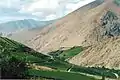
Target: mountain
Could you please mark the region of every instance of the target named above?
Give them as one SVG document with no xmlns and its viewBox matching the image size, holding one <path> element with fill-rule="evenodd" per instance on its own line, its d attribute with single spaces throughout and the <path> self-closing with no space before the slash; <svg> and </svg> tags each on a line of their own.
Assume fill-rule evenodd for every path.
<svg viewBox="0 0 120 80">
<path fill-rule="evenodd" d="M 89 4 L 88 4 L 85 6 L 84 6 L 77 10 L 72 13 L 71 13 L 63 18 L 57 21 L 52 24 L 51 24 L 40 31 L 38 35 L 33 37 L 31 40 L 26 41 L 26 43 L 29 47 L 33 48 L 38 51 L 47 52 L 56 50 L 62 47 L 70 47 L 77 46 L 81 45 L 84 40 L 85 36 L 87 36 L 87 34 L 91 31 L 89 30 L 93 30 L 92 29 L 91 25 L 92 27 L 94 24 L 95 23 L 91 24 L 91 23 L 93 16 L 98 15 L 96 14 L 100 14 L 98 13 L 103 11 L 102 10 L 101 8 L 98 12 L 94 12 L 97 10 L 91 10 L 101 4 L 101 2 L 102 1 L 98 0 L 93 2 Z M 93 14 L 90 14 L 91 13 Z"/>
<path fill-rule="evenodd" d="M 86 38 L 86 39 L 83 43 L 84 45 L 89 46 L 89 48 L 85 50 L 80 54 L 71 59 L 69 62 L 72 63 L 83 66 L 94 66 L 98 67 L 99 65 L 99 67 L 104 66 L 110 68 L 115 68 L 119 69 L 120 67 L 120 47 L 119 49 L 120 45 L 119 46 L 120 38 L 120 15 L 119 17 L 120 8 L 113 3 L 113 0 L 108 1 L 106 0 L 107 1 L 104 5 L 104 12 L 100 13 L 103 15 L 99 16 L 97 15 L 98 19 L 97 17 L 97 21 L 98 23 L 97 24 L 91 32 Z"/>
<path fill-rule="evenodd" d="M 26 42 L 33 39 L 33 37 L 38 35 L 43 27 L 36 27 L 38 28 L 34 28 L 20 31 L 16 32 L 17 33 L 8 34 L 7 37 L 16 41 L 27 45 Z"/>
<path fill-rule="evenodd" d="M 10 21 L 5 23 L 1 23 L 0 26 L 0 32 L 4 34 L 9 34 L 14 33 L 18 31 L 24 30 L 25 28 L 25 30 L 28 29 L 26 30 L 38 27 L 42 27 L 47 25 L 53 22 L 51 21 L 38 21 L 31 19 L 24 19 L 24 20 Z"/>
<path fill-rule="evenodd" d="M 51 24 L 40 31 L 38 35 L 32 38 L 32 40 L 27 41 L 26 44 L 32 48 L 40 52 L 44 52 L 44 53 L 60 49 L 63 47 L 67 47 L 80 46 L 88 47 L 88 49 L 84 50 L 81 56 L 81 53 L 77 55 L 69 61 L 70 63 L 78 65 L 89 66 L 105 66 L 111 68 L 116 67 L 114 68 L 118 68 L 120 63 L 119 54 L 119 36 L 119 13 L 120 9 L 119 8 L 113 1 L 114 0 L 105 0 L 103 3 L 99 4 L 98 3 L 99 0 L 97 0 L 77 10 L 52 24 Z M 116 39 L 113 38 L 116 37 Z"/>
<path fill-rule="evenodd" d="M 108 7 L 112 10 L 108 11 L 107 11 L 101 16 L 103 17 L 99 16 L 99 19 L 98 19 L 100 23 L 99 22 L 99 26 L 98 24 L 91 33 L 91 34 L 86 37 L 86 41 L 84 42 L 85 46 L 86 44 L 91 47 L 89 47 L 89 48 L 84 51 L 80 54 L 76 56 L 70 60 L 71 63 L 78 64 L 84 66 L 94 66 L 98 67 L 99 65 L 99 67 L 104 66 L 110 68 L 115 68 L 119 69 L 120 67 L 120 44 L 119 46 L 120 42 L 120 18 L 119 14 L 120 8 L 116 6 L 116 5 L 112 3 L 109 4 L 107 3 L 109 6 L 111 4 L 111 7 L 110 6 Z"/>
</svg>

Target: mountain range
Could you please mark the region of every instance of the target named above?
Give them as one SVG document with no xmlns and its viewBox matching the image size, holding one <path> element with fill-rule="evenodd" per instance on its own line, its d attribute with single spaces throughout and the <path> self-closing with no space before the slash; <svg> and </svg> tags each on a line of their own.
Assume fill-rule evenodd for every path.
<svg viewBox="0 0 120 80">
<path fill-rule="evenodd" d="M 9 21 L 10 22 L 1 23 L 0 26 L 0 32 L 4 34 L 5 35 L 6 35 L 17 32 L 24 30 L 32 29 L 35 28 L 39 27 L 43 27 L 53 22 L 54 21 L 39 21 L 31 19 L 25 19 L 23 20 Z"/>
</svg>

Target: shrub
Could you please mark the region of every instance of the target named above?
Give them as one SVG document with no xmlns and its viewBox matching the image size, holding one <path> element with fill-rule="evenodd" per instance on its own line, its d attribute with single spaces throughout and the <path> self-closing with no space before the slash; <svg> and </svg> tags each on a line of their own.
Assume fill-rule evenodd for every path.
<svg viewBox="0 0 120 80">
<path fill-rule="evenodd" d="M 9 56 L 2 58 L 1 62 L 0 60 L 1 74 L 1 78 L 4 79 L 21 79 L 26 78 L 26 74 L 27 76 L 26 72 L 27 70 L 26 63 L 19 60 L 14 57 L 7 57 Z"/>
</svg>

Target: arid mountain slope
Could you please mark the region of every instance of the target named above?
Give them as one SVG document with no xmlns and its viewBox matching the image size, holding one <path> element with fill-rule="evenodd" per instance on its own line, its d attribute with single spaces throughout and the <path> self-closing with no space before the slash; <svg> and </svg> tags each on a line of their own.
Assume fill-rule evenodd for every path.
<svg viewBox="0 0 120 80">
<path fill-rule="evenodd" d="M 40 34 L 35 37 L 32 40 L 27 42 L 26 44 L 31 47 L 38 51 L 42 52 L 46 52 L 53 51 L 60 48 L 61 47 L 69 47 L 82 45 L 82 43 L 85 39 L 85 38 L 91 31 L 92 30 L 94 29 L 94 25 L 96 25 L 96 21 L 95 21 L 98 15 L 101 15 L 101 12 L 104 12 L 104 4 L 100 5 L 102 6 L 97 6 L 101 3 L 96 1 L 94 2 L 93 2 L 79 9 L 72 13 L 60 20 L 59 20 L 55 23 L 48 26 L 41 31 Z"/>
<path fill-rule="evenodd" d="M 20 29 L 15 32 L 12 31 L 12 33 L 6 35 L 2 35 L 5 36 L 18 42 L 25 44 L 26 42 L 27 41 L 32 40 L 33 37 L 37 36 L 42 29 L 46 26 L 51 24 L 57 20 L 56 18 L 56 20 L 44 21 L 37 21 L 35 24 L 35 21 L 31 20 L 31 22 L 29 21 L 30 24 L 26 26 L 23 26 L 26 24 L 28 23 L 26 23 L 24 21 L 26 20 L 23 21 L 21 20 L 18 21 L 19 23 L 20 21 L 24 22 L 24 23 L 22 23 L 24 25 L 17 24 L 14 22 L 18 22 L 16 21 L 13 21 L 6 23 L 5 22 L 3 28 L 4 26 L 8 27 L 6 26 L 12 27 L 10 26 L 14 27 L 18 27 L 19 25 L 22 26 L 23 29 Z M 8 25 L 11 24 L 11 26 Z M 29 27 L 32 26 L 34 27 Z M 15 24 L 17 25 L 14 25 Z M 15 26 L 12 26 L 13 25 Z M 27 27 L 29 28 L 26 28 Z"/>
<path fill-rule="evenodd" d="M 115 68 L 119 69 L 120 67 L 120 38 L 116 39 L 110 38 L 106 40 L 101 43 L 97 44 L 99 45 L 94 45 L 90 47 L 86 50 L 72 58 L 69 62 L 77 65 L 86 66 L 94 66 L 98 67 L 99 65 L 99 67 L 104 66 L 110 68 Z"/>
<path fill-rule="evenodd" d="M 100 23 L 101 24 L 97 25 L 91 33 L 91 34 L 86 37 L 86 41 L 83 43 L 89 45 L 90 47 L 78 55 L 72 58 L 69 62 L 75 64 L 85 66 L 104 66 L 110 68 L 120 68 L 120 16 L 118 14 L 119 10 L 117 9 L 120 9 L 116 6 L 114 4 L 110 3 L 111 5 L 111 9 L 109 5 L 109 9 L 112 10 L 105 13 L 107 14 L 101 15 L 103 16 L 99 19 L 98 19 Z M 106 9 L 108 7 L 107 5 Z"/>
<path fill-rule="evenodd" d="M 9 36 L 7 37 L 21 43 L 26 44 L 26 41 L 31 40 L 32 40 L 33 37 L 38 35 L 40 31 L 42 28 L 33 28 L 35 29 L 31 29 L 19 31 L 13 34 L 12 34 Z"/>
</svg>

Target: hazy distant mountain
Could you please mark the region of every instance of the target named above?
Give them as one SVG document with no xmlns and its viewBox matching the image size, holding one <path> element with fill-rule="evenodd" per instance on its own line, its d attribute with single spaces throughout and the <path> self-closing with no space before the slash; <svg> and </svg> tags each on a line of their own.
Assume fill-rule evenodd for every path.
<svg viewBox="0 0 120 80">
<path fill-rule="evenodd" d="M 26 29 L 30 29 L 34 28 L 41 27 L 45 26 L 53 22 L 51 21 L 38 21 L 31 19 L 24 19 L 24 20 L 10 21 L 5 23 L 1 23 L 0 26 L 0 32 L 7 34 L 8 32 L 8 34 L 11 33 L 12 33 Z"/>
</svg>

